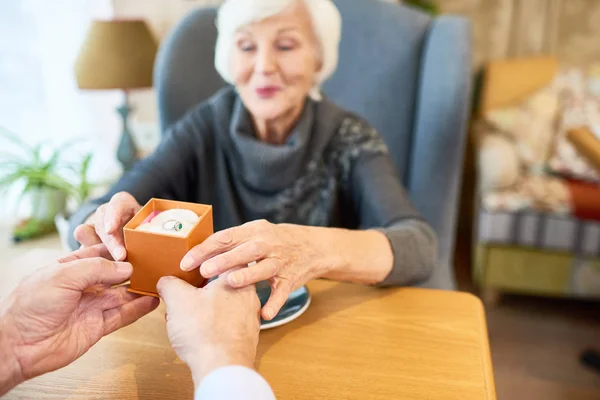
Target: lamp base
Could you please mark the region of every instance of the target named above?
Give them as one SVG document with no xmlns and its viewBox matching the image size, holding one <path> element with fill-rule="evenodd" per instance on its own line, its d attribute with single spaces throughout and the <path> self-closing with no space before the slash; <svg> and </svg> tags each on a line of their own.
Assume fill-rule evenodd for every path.
<svg viewBox="0 0 600 400">
<path fill-rule="evenodd" d="M 128 118 L 132 110 L 133 110 L 129 103 L 128 93 L 124 91 L 124 104 L 116 110 L 122 118 L 122 134 L 117 152 L 117 159 L 121 164 L 125 172 L 130 170 L 138 160 L 137 151 L 133 138 L 128 125 Z"/>
</svg>

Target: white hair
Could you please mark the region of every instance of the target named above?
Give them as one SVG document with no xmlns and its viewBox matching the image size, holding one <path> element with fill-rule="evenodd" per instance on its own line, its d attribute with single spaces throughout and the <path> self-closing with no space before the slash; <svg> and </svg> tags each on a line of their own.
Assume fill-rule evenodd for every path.
<svg viewBox="0 0 600 400">
<path fill-rule="evenodd" d="M 282 12 L 296 0 L 225 0 L 219 10 L 217 18 L 218 37 L 216 46 L 215 63 L 216 69 L 226 82 L 234 84 L 230 69 L 230 58 L 234 41 L 233 37 L 238 29 L 253 22 L 257 22 L 278 14 Z M 320 87 L 335 71 L 338 63 L 339 44 L 341 36 L 341 17 L 337 8 L 331 0 L 301 0 L 305 3 L 311 16 L 313 28 L 319 44 L 321 67 L 317 75 L 315 85 L 309 93 L 310 97 L 316 100 L 321 100 Z"/>
</svg>

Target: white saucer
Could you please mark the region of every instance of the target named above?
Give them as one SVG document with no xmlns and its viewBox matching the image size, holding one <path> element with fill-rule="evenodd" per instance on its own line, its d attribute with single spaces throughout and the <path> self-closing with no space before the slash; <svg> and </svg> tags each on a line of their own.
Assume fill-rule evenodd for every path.
<svg viewBox="0 0 600 400">
<path fill-rule="evenodd" d="M 277 327 L 288 323 L 296 319 L 304 313 L 308 308 L 311 302 L 311 296 L 305 285 L 303 287 L 291 293 L 288 299 L 277 315 L 270 321 L 261 320 L 261 330 L 265 330 Z M 261 301 L 261 305 L 264 306 L 270 294 L 270 287 L 258 287 L 257 292 Z"/>
</svg>

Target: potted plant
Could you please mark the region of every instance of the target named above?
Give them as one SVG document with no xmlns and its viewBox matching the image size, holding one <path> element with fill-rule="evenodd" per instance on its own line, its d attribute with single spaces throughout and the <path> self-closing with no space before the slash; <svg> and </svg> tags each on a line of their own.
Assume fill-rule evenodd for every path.
<svg viewBox="0 0 600 400">
<path fill-rule="evenodd" d="M 408 5 L 421 10 L 434 16 L 440 14 L 440 8 L 435 1 L 431 0 L 404 0 L 404 3 Z"/>
<path fill-rule="evenodd" d="M 8 142 L 16 151 L 0 153 L 0 191 L 6 200 L 6 193 L 18 193 L 18 205 L 28 204 L 30 208 L 29 216 L 17 223 L 13 230 L 13 239 L 17 242 L 46 234 L 56 230 L 55 221 L 57 215 L 66 215 L 68 200 L 73 200 L 78 203 L 83 202 L 89 195 L 92 186 L 87 179 L 87 175 L 92 155 L 87 153 L 81 161 L 75 164 L 66 160 L 63 156 L 73 143 L 59 148 L 51 148 L 42 144 L 30 146 L 15 135 L 0 128 L 0 136 Z"/>
</svg>

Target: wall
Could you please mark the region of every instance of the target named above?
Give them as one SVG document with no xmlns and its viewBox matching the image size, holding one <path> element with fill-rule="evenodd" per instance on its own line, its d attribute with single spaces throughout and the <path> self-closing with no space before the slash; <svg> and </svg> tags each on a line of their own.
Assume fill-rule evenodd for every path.
<svg viewBox="0 0 600 400">
<path fill-rule="evenodd" d="M 600 23 L 600 1 L 596 0 L 437 0 L 443 11 L 467 16 L 473 21 L 474 63 L 478 66 L 490 59 L 541 54 L 555 54 L 563 64 L 576 65 L 588 65 L 592 63 L 600 63 Z"/>
<path fill-rule="evenodd" d="M 192 9 L 201 6 L 218 5 L 221 1 L 219 0 L 112 0 L 114 5 L 115 15 L 118 17 L 143 17 L 148 20 L 155 34 L 159 37 L 164 36 L 173 24 L 184 16 L 188 12 Z"/>
</svg>

